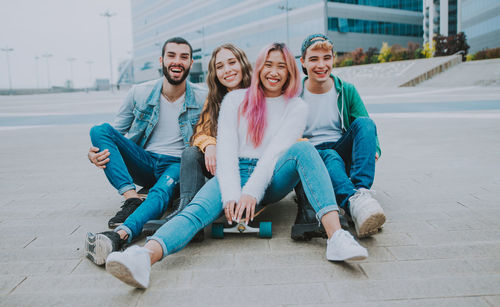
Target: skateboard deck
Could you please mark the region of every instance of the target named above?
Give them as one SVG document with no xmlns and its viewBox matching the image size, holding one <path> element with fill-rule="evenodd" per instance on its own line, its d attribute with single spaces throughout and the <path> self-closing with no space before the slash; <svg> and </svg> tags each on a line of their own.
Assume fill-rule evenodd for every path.
<svg viewBox="0 0 500 307">
<path fill-rule="evenodd" d="M 268 221 L 259 222 L 258 227 L 256 227 L 256 222 L 249 222 L 247 226 L 246 219 L 242 219 L 239 223 L 234 223 L 230 226 L 227 222 L 221 223 L 212 223 L 212 227 L 211 232 L 212 238 L 216 238 L 220 239 L 224 238 L 224 233 L 256 233 L 262 238 L 272 238 L 272 222 Z M 265 209 L 266 211 L 267 206 L 256 205 L 256 212 L 254 218 L 261 214 Z"/>
</svg>

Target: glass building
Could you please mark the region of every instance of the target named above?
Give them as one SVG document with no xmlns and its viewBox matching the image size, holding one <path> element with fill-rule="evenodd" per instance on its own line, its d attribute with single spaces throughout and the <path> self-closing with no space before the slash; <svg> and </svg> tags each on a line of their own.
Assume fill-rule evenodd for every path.
<svg viewBox="0 0 500 307">
<path fill-rule="evenodd" d="M 500 0 L 461 0 L 461 30 L 466 34 L 468 43 L 471 47 L 469 52 L 472 53 L 488 48 L 493 48 L 500 47 Z"/>
<path fill-rule="evenodd" d="M 430 42 L 435 35 L 444 35 L 442 36 L 456 35 L 460 30 L 460 19 L 459 21 L 461 5 L 460 4 L 461 0 L 424 0 L 424 24 L 423 28 L 424 32 L 424 42 Z"/>
<path fill-rule="evenodd" d="M 296 56 L 300 58 L 300 48 L 303 38 L 312 33 L 325 33 L 334 41 L 335 49 L 338 53 L 349 52 L 359 47 L 366 49 L 370 47 L 380 48 L 383 42 L 405 46 L 409 41 L 422 43 L 422 0 L 351 0 L 337 1 L 315 0 L 132 0 L 133 57 L 134 77 L 136 83 L 157 78 L 160 74 L 160 65 L 158 60 L 163 42 L 167 39 L 176 36 L 185 37 L 192 45 L 195 62 L 190 77 L 193 82 L 202 82 L 212 50 L 219 45 L 225 43 L 233 43 L 244 50 L 252 63 L 263 46 L 274 41 L 286 42 Z"/>
</svg>

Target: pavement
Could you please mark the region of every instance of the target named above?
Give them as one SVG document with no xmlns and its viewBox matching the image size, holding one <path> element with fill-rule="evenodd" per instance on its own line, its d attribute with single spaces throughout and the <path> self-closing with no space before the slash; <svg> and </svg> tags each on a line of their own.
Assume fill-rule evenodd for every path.
<svg viewBox="0 0 500 307">
<path fill-rule="evenodd" d="M 88 162 L 86 155 L 89 145 L 89 129 L 94 124 L 112 119 L 126 93 L 79 93 L 48 95 L 0 97 L 0 192 L 3 196 L 0 200 L 0 306 L 241 306 L 500 306 L 500 87 L 470 87 L 454 88 L 361 88 L 360 92 L 377 125 L 382 151 L 377 167 L 374 190 L 387 215 L 387 221 L 381 233 L 360 241 L 370 252 L 368 260 L 348 263 L 329 263 L 325 258 L 326 240 L 317 238 L 309 242 L 295 242 L 290 239 L 290 229 L 297 211 L 291 195 L 267 210 L 259 218 L 273 221 L 273 239 L 261 239 L 252 235 L 227 237 L 222 240 L 210 239 L 210 227 L 205 229 L 206 239 L 201 243 L 191 243 L 184 249 L 153 266 L 150 286 L 146 291 L 130 288 L 82 256 L 85 232 L 107 230 L 107 221 L 119 209 L 121 198 L 107 182 L 103 173 Z"/>
</svg>

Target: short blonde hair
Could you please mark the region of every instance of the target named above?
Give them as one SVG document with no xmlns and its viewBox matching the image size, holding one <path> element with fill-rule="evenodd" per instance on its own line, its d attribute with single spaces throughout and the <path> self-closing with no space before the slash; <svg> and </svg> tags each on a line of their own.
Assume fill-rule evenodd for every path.
<svg viewBox="0 0 500 307">
<path fill-rule="evenodd" d="M 333 50 L 333 46 L 330 42 L 326 40 L 321 40 L 323 41 L 318 41 L 313 43 L 308 49 L 310 48 L 312 50 L 324 49 L 329 51 L 332 50 Z"/>
</svg>

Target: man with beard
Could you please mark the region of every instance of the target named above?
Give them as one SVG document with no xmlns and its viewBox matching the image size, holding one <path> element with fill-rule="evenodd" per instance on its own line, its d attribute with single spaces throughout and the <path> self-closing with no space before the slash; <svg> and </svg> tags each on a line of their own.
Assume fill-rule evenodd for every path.
<svg viewBox="0 0 500 307">
<path fill-rule="evenodd" d="M 191 45 L 184 38 L 174 37 L 165 42 L 162 49 L 162 55 L 159 59 L 164 74 L 162 78 L 137 85 L 131 88 L 112 125 L 106 123 L 93 127 L 90 132 L 92 144 L 88 153 L 89 160 L 97 167 L 103 169 L 109 182 L 125 199 L 120 211 L 108 222 L 109 229 L 119 226 L 114 233 L 110 231 L 96 234 L 87 233 L 86 255 L 99 265 L 102 260 L 95 253 L 100 242 L 105 241 L 116 247 L 123 244 L 125 238 L 135 236 L 145 222 L 160 217 L 171 202 L 178 184 L 179 178 L 181 153 L 189 144 L 193 129 L 199 118 L 207 93 L 205 89 L 186 81 L 193 62 Z M 143 201 L 137 193 L 135 184 L 150 188 L 147 199 Z"/>
</svg>

